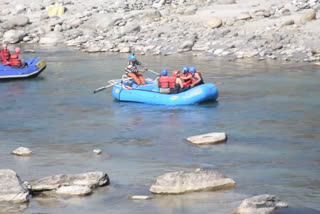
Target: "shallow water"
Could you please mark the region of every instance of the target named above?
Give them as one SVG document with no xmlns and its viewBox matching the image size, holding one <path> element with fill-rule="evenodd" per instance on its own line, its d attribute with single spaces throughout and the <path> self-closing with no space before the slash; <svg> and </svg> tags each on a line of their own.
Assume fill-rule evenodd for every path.
<svg viewBox="0 0 320 214">
<path fill-rule="evenodd" d="M 197 213 L 230 213 L 245 198 L 258 194 L 275 194 L 292 207 L 305 207 L 320 210 L 320 105 L 319 92 L 320 68 L 305 64 L 243 61 L 230 62 L 180 56 L 156 57 L 143 56 L 139 57 L 148 67 L 158 72 L 164 67 L 171 70 L 184 65 L 194 65 L 202 71 L 206 82 L 212 82 L 217 85 L 220 95 L 218 101 L 199 105 L 173 107 L 117 102 L 112 98 L 111 89 L 95 94 L 91 91 L 107 84 L 107 80 L 118 78 L 123 74 L 128 54 L 89 54 L 58 48 L 41 48 L 37 52 L 23 57 L 43 56 L 49 67 L 36 79 L 0 83 L 0 143 L 0 168 L 9 168 L 15 170 L 24 181 L 62 173 L 78 173 L 101 170 L 107 172 L 111 180 L 111 185 L 97 190 L 93 195 L 86 197 L 45 200 L 38 198 L 32 199 L 24 213 L 70 213 L 74 210 L 78 213 L 152 213 Z M 199 192 L 182 195 L 168 196 L 155 196 L 153 200 L 141 201 L 132 201 L 127 198 L 132 195 L 150 194 L 148 190 L 156 177 L 166 172 L 181 170 L 194 170 L 198 167 L 217 170 L 234 179 L 237 185 L 234 189 L 216 192 Z M 229 136 L 227 144 L 199 147 L 186 142 L 185 138 L 194 135 L 220 131 L 225 131 Z M 29 147 L 33 152 L 32 157 L 14 157 L 9 152 L 20 146 Z M 97 148 L 101 149 L 105 152 L 99 157 L 91 151 Z M 145 75 L 149 77 L 154 77 L 153 73 Z"/>
</svg>

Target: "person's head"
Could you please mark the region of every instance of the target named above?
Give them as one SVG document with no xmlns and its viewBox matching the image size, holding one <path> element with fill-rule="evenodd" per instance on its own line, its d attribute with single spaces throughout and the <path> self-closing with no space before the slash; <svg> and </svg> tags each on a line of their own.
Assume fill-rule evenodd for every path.
<svg viewBox="0 0 320 214">
<path fill-rule="evenodd" d="M 172 74 L 173 77 L 179 77 L 180 75 L 180 71 L 178 70 L 174 70 Z"/>
<path fill-rule="evenodd" d="M 20 53 L 20 51 L 21 51 L 19 47 L 16 47 L 15 50 L 16 53 Z"/>
<path fill-rule="evenodd" d="M 167 70 L 166 69 L 162 69 L 161 74 L 163 76 L 167 76 Z"/>
<path fill-rule="evenodd" d="M 190 67 L 189 70 L 191 73 L 195 73 L 196 72 L 196 68 L 194 67 Z"/>
<path fill-rule="evenodd" d="M 187 73 L 189 70 L 187 66 L 183 66 L 182 71 L 184 72 L 182 73 Z"/>
<path fill-rule="evenodd" d="M 7 49 L 7 45 L 4 43 L 3 42 L 2 47 L 3 49 Z"/>
<path fill-rule="evenodd" d="M 135 61 L 136 60 L 136 56 L 134 54 L 130 54 L 129 57 L 130 62 L 131 61 Z"/>
</svg>

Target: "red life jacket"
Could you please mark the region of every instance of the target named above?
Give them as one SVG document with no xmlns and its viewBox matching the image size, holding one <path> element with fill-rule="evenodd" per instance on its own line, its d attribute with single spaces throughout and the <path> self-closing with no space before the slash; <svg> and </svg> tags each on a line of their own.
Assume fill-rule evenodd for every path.
<svg viewBox="0 0 320 214">
<path fill-rule="evenodd" d="M 17 67 L 22 66 L 22 62 L 23 61 L 19 60 L 19 54 L 12 54 L 11 57 L 10 61 L 10 65 L 13 66 Z"/>
<path fill-rule="evenodd" d="M 173 77 L 169 77 L 169 87 L 171 88 L 175 88 L 176 77 L 172 76 Z"/>
<path fill-rule="evenodd" d="M 1 63 L 5 65 L 7 65 L 9 63 L 10 57 L 10 53 L 8 49 L 4 50 L 5 49 L 1 49 Z"/>
<path fill-rule="evenodd" d="M 170 77 L 166 76 L 162 76 L 159 78 L 160 88 L 169 88 L 169 81 Z"/>
<path fill-rule="evenodd" d="M 192 81 L 192 79 L 188 79 L 190 80 L 185 80 L 183 84 L 184 87 L 189 87 Z M 185 73 L 184 73 L 179 76 L 181 77 L 187 77 L 192 76 L 190 73 L 189 74 L 188 72 L 186 76 Z"/>
</svg>

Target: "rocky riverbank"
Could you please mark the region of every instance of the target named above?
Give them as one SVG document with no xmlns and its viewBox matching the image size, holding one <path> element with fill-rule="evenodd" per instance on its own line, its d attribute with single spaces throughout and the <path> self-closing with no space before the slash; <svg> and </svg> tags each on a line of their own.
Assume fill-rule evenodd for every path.
<svg viewBox="0 0 320 214">
<path fill-rule="evenodd" d="M 133 1 L 127 0 L 111 1 L 94 1 L 90 2 L 81 0 L 59 0 L 66 12 L 60 16 L 48 16 L 47 7 L 57 2 L 49 0 L 42 1 L 36 0 L 26 3 L 21 0 L 16 1 L 4 1 L 0 3 L 0 38 L 10 44 L 25 43 L 29 44 L 38 43 L 42 45 L 64 43 L 77 49 L 88 52 L 117 52 L 153 55 L 169 55 L 179 53 L 217 57 L 223 57 L 231 60 L 243 58 L 272 59 L 296 61 L 320 61 L 320 39 L 319 35 L 320 13 L 320 0 L 281 0 L 275 1 L 223 0 L 209 1 L 199 0 L 143 0 Z"/>
</svg>

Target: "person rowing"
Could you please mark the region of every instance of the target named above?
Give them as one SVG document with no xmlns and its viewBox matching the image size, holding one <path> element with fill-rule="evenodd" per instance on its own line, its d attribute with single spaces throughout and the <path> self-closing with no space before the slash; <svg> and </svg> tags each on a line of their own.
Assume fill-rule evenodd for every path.
<svg viewBox="0 0 320 214">
<path fill-rule="evenodd" d="M 135 55 L 134 54 L 130 54 L 129 57 L 129 61 L 127 66 L 125 70 L 126 70 L 126 75 L 131 78 L 139 85 L 145 85 L 145 81 L 143 76 L 141 73 L 147 70 L 147 68 L 144 68 L 139 70 L 138 67 L 138 66 L 142 66 L 142 63 L 137 60 Z"/>
</svg>

